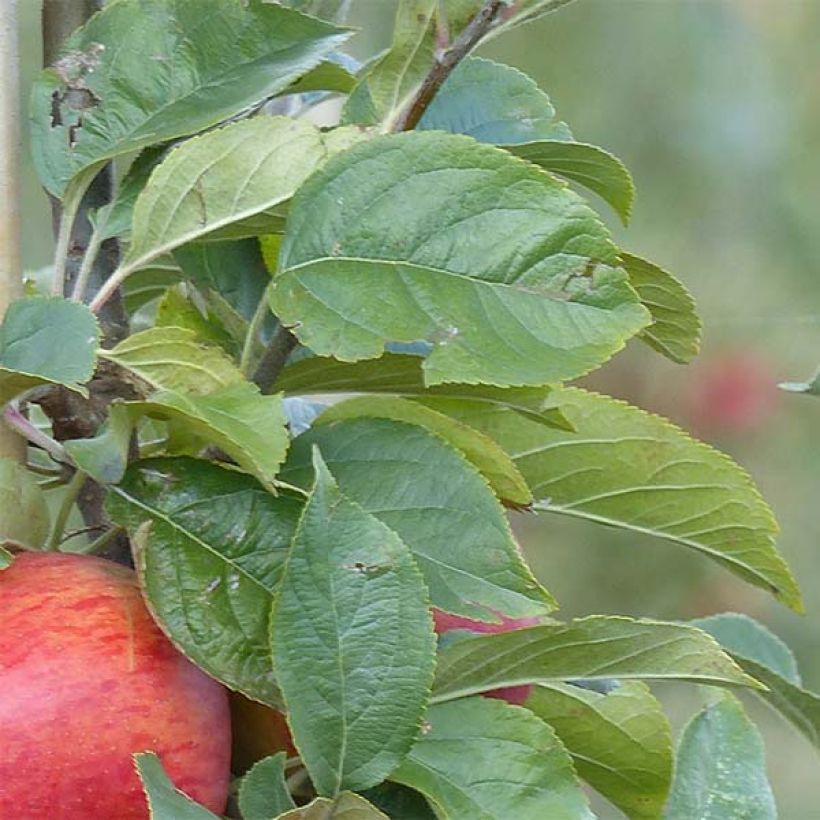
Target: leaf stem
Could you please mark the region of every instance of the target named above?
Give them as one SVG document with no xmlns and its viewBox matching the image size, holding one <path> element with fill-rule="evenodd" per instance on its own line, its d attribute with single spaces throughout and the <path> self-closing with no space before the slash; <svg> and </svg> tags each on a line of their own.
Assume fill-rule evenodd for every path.
<svg viewBox="0 0 820 820">
<path fill-rule="evenodd" d="M 267 394 L 271 392 L 276 380 L 284 367 L 290 354 L 298 345 L 298 341 L 288 327 L 280 325 L 253 374 L 253 380 L 260 388 L 263 393 Z"/>
<path fill-rule="evenodd" d="M 52 551 L 57 550 L 63 538 L 63 535 L 73 507 L 88 476 L 78 469 L 66 486 L 64 496 L 58 511 L 45 550 Z"/>
<path fill-rule="evenodd" d="M 95 296 L 89 304 L 90 310 L 95 314 L 99 312 L 122 284 L 132 271 L 131 267 L 121 267 L 116 269 L 112 274 L 103 284 Z"/>
<path fill-rule="evenodd" d="M 68 258 L 73 232 L 74 224 L 80 209 L 83 198 L 99 168 L 92 170 L 87 169 L 79 175 L 69 184 L 62 202 L 54 261 L 52 292 L 54 296 L 64 296 Z"/>
<path fill-rule="evenodd" d="M 434 64 L 422 82 L 417 93 L 390 130 L 396 132 L 412 130 L 418 123 L 440 88 L 454 69 L 484 37 L 492 27 L 505 4 L 505 0 L 487 0 L 481 8 L 457 37 L 449 48 L 436 58 Z"/>
<path fill-rule="evenodd" d="M 240 368 L 243 374 L 250 376 L 254 345 L 257 340 L 259 331 L 264 321 L 270 313 L 270 308 L 268 302 L 268 289 L 266 288 L 254 313 L 249 324 L 244 342 L 240 360 Z"/>
<path fill-rule="evenodd" d="M 32 444 L 44 450 L 58 463 L 67 463 L 69 459 L 62 445 L 50 436 L 39 429 L 24 416 L 17 406 L 11 404 L 3 411 L 3 418 L 6 423 Z"/>
<path fill-rule="evenodd" d="M 125 531 L 122 527 L 113 527 L 105 532 L 93 541 L 80 548 L 69 550 L 73 553 L 84 554 L 96 554 L 101 551 Z M 71 537 L 75 535 L 80 533 L 73 533 Z"/>
</svg>

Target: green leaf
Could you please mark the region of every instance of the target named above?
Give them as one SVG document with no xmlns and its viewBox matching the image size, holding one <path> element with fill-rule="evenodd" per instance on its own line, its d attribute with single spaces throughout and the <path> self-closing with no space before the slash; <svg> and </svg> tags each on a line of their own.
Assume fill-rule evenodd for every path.
<svg viewBox="0 0 820 820">
<path fill-rule="evenodd" d="M 63 446 L 77 467 L 101 484 L 117 483 L 122 479 L 127 466 L 132 434 L 137 415 L 130 411 L 128 405 L 120 401 L 113 401 L 110 407 L 108 419 L 96 436 L 89 438 L 82 438 L 66 441 Z"/>
<path fill-rule="evenodd" d="M 50 518 L 45 496 L 32 473 L 12 459 L 0 458 L 0 542 L 10 541 L 36 549 L 43 547 L 48 537 L 50 528 Z"/>
<path fill-rule="evenodd" d="M 801 383 L 793 382 L 784 382 L 779 385 L 780 388 L 788 392 L 795 392 L 815 396 L 820 396 L 820 369 L 812 379 L 813 380 Z"/>
<path fill-rule="evenodd" d="M 9 551 L 1 546 L 0 548 L 0 570 L 6 569 L 10 566 L 14 559 L 14 555 Z"/>
<path fill-rule="evenodd" d="M 471 698 L 430 707 L 421 737 L 391 779 L 420 791 L 433 803 L 441 817 L 477 820 L 585 820 L 593 817 L 573 770 L 570 758 L 550 727 L 527 710 L 498 700 Z"/>
<path fill-rule="evenodd" d="M 457 135 L 428 132 L 384 136 L 363 143 L 334 158 L 301 188 L 292 204 L 272 300 L 273 310 L 313 352 L 349 361 L 379 357 L 386 342 L 432 341 L 434 349 L 423 365 L 427 385 L 453 381 L 532 386 L 579 376 L 604 362 L 649 321 L 629 283 L 604 226 L 582 199 L 543 171 L 500 150 Z"/>
<path fill-rule="evenodd" d="M 264 758 L 255 764 L 241 780 L 238 795 L 238 804 L 243 820 L 270 820 L 280 814 L 296 807 L 286 785 L 284 774 L 285 770 L 286 752 L 280 752 L 274 755 Z"/>
<path fill-rule="evenodd" d="M 123 302 L 127 312 L 132 315 L 150 302 L 161 297 L 168 288 L 180 282 L 183 273 L 173 259 L 169 257 L 156 261 L 152 266 L 133 273 L 122 285 Z"/>
<path fill-rule="evenodd" d="M 471 58 L 464 61 L 454 70 L 425 112 L 417 127 L 421 130 L 440 130 L 468 135 L 479 141 L 503 146 L 513 153 L 592 190 L 612 206 L 624 223 L 628 222 L 634 195 L 634 187 L 630 174 L 619 160 L 600 148 L 576 142 L 566 124 L 555 119 L 555 111 L 548 96 L 526 75 L 512 67 L 484 59 Z"/>
<path fill-rule="evenodd" d="M 268 232 L 281 224 L 281 217 L 274 214 L 272 225 L 266 223 L 265 214 L 290 198 L 303 182 L 327 157 L 338 138 L 331 131 L 327 141 L 317 127 L 303 120 L 261 116 L 231 124 L 188 140 L 172 151 L 153 173 L 134 206 L 132 241 L 120 268 L 121 275 L 142 267 L 177 248 L 229 227 L 232 239 Z M 253 225 L 245 232 L 240 227 L 250 219 Z"/>
<path fill-rule="evenodd" d="M 679 745 L 674 785 L 665 817 L 669 820 L 726 820 L 731 817 L 747 820 L 776 820 L 777 813 L 773 795 L 766 776 L 763 742 L 757 729 L 747 717 L 737 699 L 727 693 L 719 700 L 702 711 L 686 727 Z"/>
<path fill-rule="evenodd" d="M 344 789 L 366 789 L 379 783 L 397 766 L 412 745 L 422 718 L 433 673 L 435 641 L 424 582 L 409 550 L 393 531 L 344 496 L 314 448 L 315 482 L 295 535 L 271 621 L 272 655 L 295 743 L 319 795 L 337 796 Z"/>
<path fill-rule="evenodd" d="M 426 110 L 417 126 L 418 130 L 438 130 L 464 134 L 485 143 L 506 145 L 531 142 L 537 140 L 573 140 L 567 124 L 556 120 L 556 113 L 549 98 L 529 76 L 512 67 L 483 58 L 467 58 L 451 73 Z"/>
<path fill-rule="evenodd" d="M 652 315 L 653 323 L 641 332 L 640 339 L 676 363 L 688 363 L 699 353 L 702 327 L 693 298 L 683 284 L 671 274 L 653 263 L 636 256 L 621 252 L 621 259 L 629 275 L 630 281 L 642 301 Z"/>
<path fill-rule="evenodd" d="M 0 327 L 0 404 L 5 404 L 20 394 L 40 385 L 59 384 L 79 392 L 85 392 L 81 385 L 91 379 L 95 367 L 99 330 L 95 317 L 85 305 L 59 298 L 33 296 L 19 299 L 9 305 Z"/>
<path fill-rule="evenodd" d="M 164 770 L 159 758 L 153 752 L 145 752 L 132 755 L 149 804 L 151 820 L 218 820 L 218 816 L 192 800 L 182 792 L 176 789 Z"/>
<path fill-rule="evenodd" d="M 424 383 L 422 356 L 387 353 L 377 360 L 348 363 L 329 358 L 315 357 L 303 359 L 288 366 L 277 380 L 277 387 L 287 393 L 304 395 L 353 392 L 391 395 L 422 399 L 433 407 L 441 399 L 469 400 L 481 405 L 509 407 L 539 422 L 554 424 L 567 430 L 567 424 L 561 417 L 550 398 L 550 386 L 500 388 L 491 386 L 452 383 L 427 387 Z"/>
<path fill-rule="evenodd" d="M 98 209 L 93 218 L 97 232 L 102 240 L 116 237 L 124 240 L 130 237 L 134 205 L 139 195 L 144 188 L 153 170 L 163 157 L 168 147 L 163 145 L 146 148 L 135 158 L 119 186 L 114 201 Z"/>
<path fill-rule="evenodd" d="M 760 624 L 747 616 L 731 613 L 725 613 L 691 622 L 696 626 L 712 634 L 742 668 L 765 685 L 769 690 L 756 693 L 796 727 L 812 743 L 820 749 L 820 696 L 803 688 L 793 655 L 784 643 Z"/>
<path fill-rule="evenodd" d="M 439 654 L 432 702 L 441 702 L 498 688 L 536 683 L 547 684 L 575 679 L 634 678 L 660 680 L 679 680 L 718 686 L 760 687 L 725 654 L 713 638 L 699 630 L 684 625 L 612 616 L 592 616 L 564 624 L 553 623 L 460 640 L 443 648 Z"/>
<path fill-rule="evenodd" d="M 364 418 L 386 418 L 418 425 L 436 434 L 462 453 L 486 479 L 497 496 L 513 506 L 528 506 L 532 501 L 532 496 L 526 483 L 510 458 L 493 440 L 466 425 L 419 403 L 396 397 L 382 396 L 363 396 L 344 401 L 327 409 L 314 423 L 319 425 L 342 419 Z"/>
<path fill-rule="evenodd" d="M 452 447 L 418 426 L 382 419 L 361 419 L 335 422 L 309 430 L 295 439 L 280 478 L 304 488 L 312 484 L 311 447 L 317 445 L 343 493 L 392 528 L 413 552 L 429 589 L 432 603 L 443 610 L 479 620 L 497 621 L 499 613 L 515 619 L 545 614 L 555 606 L 552 598 L 537 582 L 523 560 L 501 506 L 477 471 Z"/>
<path fill-rule="evenodd" d="M 231 688 L 272 706 L 282 706 L 273 672 L 268 636 L 269 619 L 275 592 L 303 505 L 300 499 L 284 493 L 274 497 L 249 476 L 203 461 L 181 458 L 143 460 L 130 466 L 122 484 L 109 490 L 107 511 L 113 521 L 127 528 L 135 544 L 137 570 L 146 600 L 163 630 L 192 661 Z"/>
<path fill-rule="evenodd" d="M 278 816 L 275 820 L 389 820 L 389 818 L 361 796 L 350 792 L 343 792 L 334 799 L 320 797 L 315 799 L 308 805 L 294 809 Z"/>
<path fill-rule="evenodd" d="M 388 816 L 396 820 L 436 820 L 436 816 L 427 800 L 420 793 L 401 785 L 387 781 L 371 789 L 366 790 L 362 795 Z"/>
<path fill-rule="evenodd" d="M 208 310 L 208 305 L 204 306 L 205 313 L 193 302 L 190 291 L 186 292 L 183 286 L 169 288 L 164 294 L 158 305 L 155 320 L 155 327 L 180 327 L 192 331 L 200 341 L 220 347 L 230 355 L 236 356 L 241 352 L 241 348 L 227 331 L 219 319 Z"/>
<path fill-rule="evenodd" d="M 183 276 L 201 289 L 208 289 L 219 294 L 245 319 L 251 319 L 270 282 L 270 276 L 266 268 L 256 238 L 232 241 L 190 243 L 174 251 L 174 258 L 180 266 Z M 141 271 L 133 275 L 139 276 Z"/>
<path fill-rule="evenodd" d="M 325 91 L 346 94 L 352 91 L 356 83 L 356 77 L 342 66 L 335 62 L 325 61 L 318 65 L 288 88 L 288 93 L 297 94 L 308 92 Z"/>
<path fill-rule="evenodd" d="M 555 389 L 552 398 L 577 432 L 564 432 L 517 417 L 502 409 L 487 410 L 480 419 L 475 412 L 465 421 L 493 438 L 511 455 L 537 498 L 535 508 L 660 537 L 702 552 L 747 581 L 768 590 L 793 610 L 803 610 L 799 590 L 788 568 L 775 548 L 776 521 L 746 472 L 725 455 L 694 439 L 667 421 L 619 401 L 575 388 Z"/>
<path fill-rule="evenodd" d="M 394 119 L 407 103 L 424 75 L 433 66 L 434 33 L 433 28 L 438 0 L 400 0 L 397 7 L 391 46 L 363 69 L 363 77 L 346 104 L 342 117 L 344 122 L 360 122 L 371 124 L 387 118 Z"/>
<path fill-rule="evenodd" d="M 597 146 L 573 141 L 544 140 L 537 142 L 506 146 L 509 151 L 519 157 L 578 184 L 596 193 L 615 210 L 624 224 L 628 224 L 635 193 L 634 185 L 630 173 L 619 159 Z"/>
<path fill-rule="evenodd" d="M 178 391 L 193 395 L 204 395 L 238 383 L 244 383 L 244 378 L 236 365 L 220 348 L 202 344 L 194 332 L 186 328 L 168 327 L 157 327 L 134 334 L 111 349 L 99 351 L 101 355 L 129 370 L 156 389 Z"/>
<path fill-rule="evenodd" d="M 228 0 L 215 5 L 211 0 L 122 0 L 107 6 L 65 42 L 59 62 L 44 71 L 35 83 L 32 96 L 32 142 L 36 168 L 45 187 L 60 198 L 71 180 L 81 172 L 92 172 L 111 158 L 208 128 L 286 88 L 346 40 L 350 33 L 318 20 L 261 0 Z"/>
<path fill-rule="evenodd" d="M 664 712 L 645 684 L 633 681 L 622 682 L 613 690 L 605 694 L 576 686 L 559 683 L 536 687 L 526 703 L 527 708 L 551 725 L 572 757 L 579 775 L 633 820 L 652 820 L 661 816 L 671 782 L 673 769 L 671 731 Z"/>
</svg>

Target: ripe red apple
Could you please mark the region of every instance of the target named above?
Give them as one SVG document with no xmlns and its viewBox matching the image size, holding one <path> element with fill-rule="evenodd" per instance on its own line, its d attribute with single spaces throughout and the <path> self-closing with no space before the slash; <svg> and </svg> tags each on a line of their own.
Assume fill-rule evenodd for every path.
<svg viewBox="0 0 820 820">
<path fill-rule="evenodd" d="M 154 750 L 177 787 L 218 814 L 225 809 L 229 780 L 230 722 L 226 690 L 185 659 L 159 630 L 146 609 L 132 571 L 111 562 L 92 557 L 52 553 L 19 553 L 9 568 L 0 572 L 0 819 L 59 818 L 63 820 L 146 820 L 150 814 L 131 754 Z"/>
<path fill-rule="evenodd" d="M 278 710 L 249 699 L 238 693 L 232 692 L 230 698 L 233 746 L 232 767 L 235 774 L 242 774 L 263 758 L 275 754 L 280 751 L 285 751 L 289 757 L 298 754 L 293 744 L 285 716 Z"/>
<path fill-rule="evenodd" d="M 499 633 L 536 625 L 540 622 L 538 618 L 509 619 L 499 615 L 501 623 L 487 623 L 473 620 L 447 613 L 433 608 L 434 627 L 437 634 L 441 634 L 452 630 L 466 630 L 477 633 L 488 634 Z M 505 687 L 484 692 L 483 696 L 502 699 L 513 705 L 522 705 L 530 695 L 532 687 L 528 685 L 523 686 Z"/>
</svg>

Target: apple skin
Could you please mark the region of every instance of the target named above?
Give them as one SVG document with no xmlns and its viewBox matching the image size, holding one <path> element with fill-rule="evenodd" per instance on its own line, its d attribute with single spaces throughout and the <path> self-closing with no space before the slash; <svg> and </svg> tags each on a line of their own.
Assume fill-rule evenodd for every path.
<svg viewBox="0 0 820 820">
<path fill-rule="evenodd" d="M 472 620 L 432 608 L 435 632 L 439 635 L 452 630 L 464 630 L 484 634 L 492 634 L 505 632 L 526 627 L 538 625 L 540 622 L 538 618 L 509 619 L 499 615 L 501 623 L 488 623 Z M 523 705 L 531 693 L 532 685 L 505 687 L 484 692 L 483 696 L 493 698 L 502 699 L 513 705 Z"/>
<path fill-rule="evenodd" d="M 146 820 L 150 815 L 132 757 L 134 752 L 155 751 L 176 787 L 217 814 L 224 810 L 229 786 L 230 718 L 226 691 L 181 655 L 153 622 L 143 601 L 133 571 L 100 558 L 55 553 L 21 553 L 0 576 L 0 809 L 0 818 L 72 820 Z"/>
<path fill-rule="evenodd" d="M 232 768 L 237 775 L 243 774 L 254 765 L 257 761 L 281 751 L 285 751 L 288 757 L 297 755 L 284 714 L 273 708 L 249 699 L 239 693 L 231 692 L 230 697 L 233 745 Z"/>
</svg>

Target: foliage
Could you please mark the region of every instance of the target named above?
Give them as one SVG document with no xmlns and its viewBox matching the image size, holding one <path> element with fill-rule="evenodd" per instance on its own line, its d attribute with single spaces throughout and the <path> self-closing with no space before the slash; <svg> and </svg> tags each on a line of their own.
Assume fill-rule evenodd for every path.
<svg viewBox="0 0 820 820">
<path fill-rule="evenodd" d="M 185 655 L 227 687 L 286 712 L 306 790 L 293 790 L 283 753 L 261 760 L 240 783 L 237 808 L 245 819 L 402 817 L 481 818 L 591 818 L 582 779 L 631 818 L 701 816 L 703 794 L 739 813 L 753 799 L 761 818 L 774 815 L 758 736 L 729 687 L 764 698 L 818 744 L 820 699 L 803 688 L 787 650 L 753 621 L 723 615 L 686 625 L 600 615 L 564 623 L 549 617 L 558 604 L 528 569 L 507 517 L 531 511 L 569 515 L 686 545 L 800 611 L 800 590 L 775 545 L 776 522 L 748 475 L 728 457 L 636 407 L 565 384 L 597 368 L 637 337 L 674 362 L 687 363 L 698 351 L 701 324 L 686 287 L 660 266 L 620 249 L 584 192 L 592 191 L 628 223 L 635 191 L 629 172 L 609 151 L 578 141 L 534 82 L 513 67 L 468 56 L 474 45 L 563 5 L 545 0 L 401 0 L 391 46 L 350 76 L 340 49 L 350 34 L 336 19 L 345 3 L 220 0 L 117 0 L 89 20 L 34 85 L 31 145 L 43 185 L 64 203 L 65 232 L 92 177 L 112 159 L 134 158 L 115 201 L 97 211 L 89 255 L 111 236 L 124 243 L 119 265 L 99 291 L 70 299 L 30 296 L 12 304 L 0 329 L 0 399 L 13 410 L 57 393 L 91 397 L 92 432 L 61 444 L 58 419 L 46 433 L 18 420 L 17 427 L 79 477 L 105 487 L 109 523 L 128 532 L 142 591 L 156 621 Z M 0 536 L 39 549 L 49 531 L 42 490 L 22 466 L 4 465 L 0 490 L 19 499 Z M 645 681 L 674 680 L 719 687 L 719 698 L 693 719 L 674 755 L 669 724 Z M 211 817 L 172 787 L 155 756 L 137 758 L 153 817 Z M 432 607 L 478 621 L 538 617 L 541 624 L 501 634 L 434 638 Z M 119 291 L 132 321 L 127 339 L 100 341 L 96 319 Z M 346 94 L 339 125 L 321 129 L 306 118 L 315 100 Z M 489 689 L 534 684 L 524 708 L 478 696 Z M 57 545 L 73 500 L 69 494 L 48 543 Z M 398 131 L 419 108 L 416 129 Z M 0 548 L 0 569 L 14 552 Z"/>
</svg>

